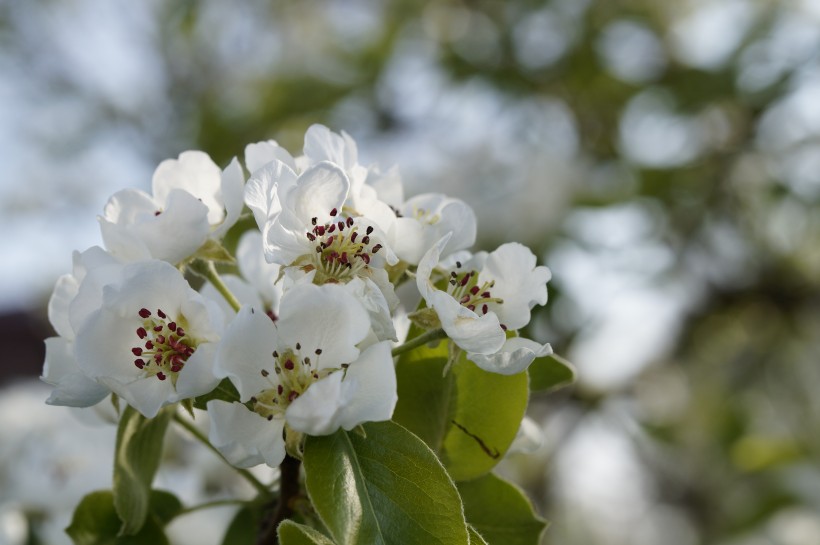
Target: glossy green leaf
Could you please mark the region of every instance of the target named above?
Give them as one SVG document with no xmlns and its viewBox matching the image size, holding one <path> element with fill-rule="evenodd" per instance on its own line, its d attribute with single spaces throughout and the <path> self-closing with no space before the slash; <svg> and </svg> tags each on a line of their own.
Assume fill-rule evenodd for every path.
<svg viewBox="0 0 820 545">
<path fill-rule="evenodd" d="M 135 535 L 125 536 L 119 535 L 122 523 L 114 506 L 114 496 L 110 490 L 91 492 L 83 498 L 75 510 L 71 523 L 66 530 L 75 545 L 143 545 L 149 543 L 153 545 L 164 545 L 169 543 L 162 529 L 163 524 L 179 513 L 181 506 L 178 499 L 168 492 L 153 491 L 151 495 L 151 510 L 140 530 Z"/>
<path fill-rule="evenodd" d="M 289 520 L 284 520 L 277 529 L 280 545 L 335 545 L 333 541 L 325 535 L 314 529 L 304 525 L 299 524 Z"/>
<path fill-rule="evenodd" d="M 484 539 L 488 545 L 538 545 L 541 536 L 548 523 L 536 515 L 530 502 L 517 487 L 493 474 L 488 474 L 475 480 L 457 483 L 464 505 L 466 519 Z"/>
<path fill-rule="evenodd" d="M 466 545 L 468 538 L 460 498 L 454 484 L 435 455 L 419 438 L 393 422 L 365 423 L 366 436 L 341 430 L 330 436 L 308 437 L 305 444 L 304 461 L 307 491 L 317 512 L 338 545 Z"/>
<path fill-rule="evenodd" d="M 530 381 L 530 390 L 534 392 L 546 392 L 555 390 L 569 385 L 575 382 L 576 378 L 576 371 L 573 365 L 565 359 L 553 353 L 552 355 L 540 358 L 533 361 L 528 370 Z"/>
<path fill-rule="evenodd" d="M 222 541 L 222 545 L 253 545 L 256 543 L 261 519 L 261 514 L 258 507 L 250 506 L 245 506 L 237 512 L 227 529 L 224 537 Z"/>
<path fill-rule="evenodd" d="M 116 511 L 122 521 L 121 535 L 135 535 L 143 525 L 149 512 L 152 482 L 159 465 L 165 433 L 175 408 L 171 406 L 164 408 L 153 419 L 148 419 L 128 405 L 121 416 L 117 433 L 113 483 L 113 495 Z"/>
<path fill-rule="evenodd" d="M 439 454 L 450 475 L 456 480 L 468 480 L 489 472 L 506 452 L 515 436 L 527 407 L 529 393 L 527 373 L 508 376 L 488 372 L 479 368 L 462 354 L 446 376 L 442 377 L 447 360 L 447 342 L 441 342 L 436 348 L 422 347 L 402 356 L 397 364 L 398 392 L 399 399 L 393 419 L 417 435 Z"/>
<path fill-rule="evenodd" d="M 470 541 L 470 545 L 489 545 L 484 539 L 472 525 L 468 524 L 468 530 Z"/>
</svg>

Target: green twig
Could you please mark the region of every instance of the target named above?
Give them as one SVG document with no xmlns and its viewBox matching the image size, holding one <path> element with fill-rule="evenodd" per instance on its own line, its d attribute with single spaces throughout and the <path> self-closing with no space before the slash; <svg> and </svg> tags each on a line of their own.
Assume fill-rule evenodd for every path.
<svg viewBox="0 0 820 545">
<path fill-rule="evenodd" d="M 442 328 L 433 330 L 429 331 L 412 339 L 404 344 L 393 349 L 392 352 L 392 356 L 397 356 L 409 351 L 417 347 L 439 339 L 447 338 L 447 335 Z"/>
<path fill-rule="evenodd" d="M 190 264 L 190 269 L 207 279 L 219 292 L 233 309 L 237 312 L 241 309 L 241 304 L 239 301 L 222 280 L 217 271 L 213 261 L 207 261 L 199 259 Z"/>
</svg>

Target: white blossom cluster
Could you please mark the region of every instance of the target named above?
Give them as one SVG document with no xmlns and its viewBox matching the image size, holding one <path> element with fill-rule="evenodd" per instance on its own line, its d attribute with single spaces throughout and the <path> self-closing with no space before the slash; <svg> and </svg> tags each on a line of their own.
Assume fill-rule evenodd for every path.
<svg viewBox="0 0 820 545">
<path fill-rule="evenodd" d="M 211 393 L 227 377 L 240 395 L 238 401 L 209 400 L 210 440 L 235 466 L 278 465 L 285 457 L 287 439 L 351 429 L 364 422 L 390 420 L 398 396 L 392 349 L 404 333 L 397 324 L 402 305 L 395 289 L 402 283 L 415 284 L 420 305 L 408 315 L 419 328 L 445 333 L 454 354 L 461 352 L 487 372 L 519 374 L 536 358 L 550 354 L 552 348 L 520 337 L 514 332 L 528 324 L 533 306 L 546 303 L 550 270 L 537 264 L 532 251 L 517 243 L 504 244 L 492 252 L 469 253 L 476 236 L 476 216 L 466 203 L 440 194 L 423 194 L 405 200 L 398 172 L 359 164 L 355 141 L 316 124 L 305 135 L 303 155 L 294 157 L 272 140 L 246 146 L 244 170 L 236 158 L 222 171 L 204 152 L 190 151 L 161 163 L 152 176 L 152 194 L 126 188 L 111 197 L 99 219 L 104 246 L 74 253 L 73 271 L 58 280 L 49 303 L 49 318 L 58 335 L 49 339 L 42 379 L 53 386 L 49 404 L 86 407 L 114 394 L 147 417 L 154 417 L 163 406 Z M 211 276 L 199 292 L 192 288 L 186 272 L 197 271 L 226 255 L 235 261 L 238 275 Z M 242 232 L 234 256 L 225 253 L 223 238 L 242 216 L 246 205 L 258 228 Z"/>
</svg>

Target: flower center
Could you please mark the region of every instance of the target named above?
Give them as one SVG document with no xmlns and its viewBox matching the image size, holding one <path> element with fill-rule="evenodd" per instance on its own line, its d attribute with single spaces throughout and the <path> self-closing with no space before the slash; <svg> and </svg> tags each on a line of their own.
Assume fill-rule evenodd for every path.
<svg viewBox="0 0 820 545">
<path fill-rule="evenodd" d="M 297 342 L 294 348 L 281 353 L 276 351 L 272 352 L 273 362 L 273 374 L 267 369 L 262 369 L 260 374 L 270 387 L 263 390 L 251 398 L 252 408 L 255 412 L 266 419 L 271 420 L 275 417 L 282 417 L 290 403 L 304 393 L 312 383 L 340 369 L 318 369 L 318 363 L 322 350 L 318 347 L 314 352 L 314 358 L 301 354 L 301 345 Z M 346 369 L 349 364 L 342 364 L 341 369 Z"/>
<path fill-rule="evenodd" d="M 503 304 L 503 299 L 492 296 L 491 291 L 495 284 L 494 280 L 490 282 L 485 282 L 480 285 L 478 283 L 478 274 L 476 270 L 466 271 L 461 271 L 462 265 L 460 262 L 456 262 L 456 266 L 457 270 L 451 272 L 447 288 L 447 292 L 463 306 L 474 312 L 486 314 L 490 311 L 490 304 Z M 501 327 L 506 330 L 506 326 L 502 324 Z"/>
<path fill-rule="evenodd" d="M 132 353 L 138 358 L 134 360 L 135 366 L 144 372 L 145 377 L 156 377 L 160 382 L 170 378 L 175 386 L 178 374 L 183 368 L 188 359 L 196 351 L 196 342 L 187 336 L 182 324 L 185 318 L 180 318 L 179 322 L 170 319 L 161 309 L 157 309 L 156 316 L 146 308 L 141 308 L 138 313 L 139 317 L 143 320 L 142 326 L 136 329 L 136 333 L 141 343 L 131 349 Z"/>
<path fill-rule="evenodd" d="M 374 229 L 371 225 L 363 229 L 352 215 L 345 218 L 338 216 L 338 211 L 334 208 L 330 213 L 332 221 L 319 225 L 316 217 L 312 218 L 313 229 L 304 235 L 315 248 L 315 253 L 301 258 L 297 262 L 305 272 L 316 270 L 315 283 L 320 285 L 326 283 L 345 283 L 357 276 L 365 276 L 373 257 L 384 246 L 371 240 Z"/>
</svg>

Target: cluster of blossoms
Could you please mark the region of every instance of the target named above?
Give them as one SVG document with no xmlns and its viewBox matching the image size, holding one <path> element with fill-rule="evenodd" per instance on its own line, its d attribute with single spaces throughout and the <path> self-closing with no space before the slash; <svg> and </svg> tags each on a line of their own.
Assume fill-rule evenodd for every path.
<svg viewBox="0 0 820 545">
<path fill-rule="evenodd" d="M 438 194 L 419 195 L 405 200 L 398 173 L 360 165 L 355 141 L 316 124 L 306 132 L 303 156 L 294 157 L 272 140 L 246 147 L 244 169 L 235 158 L 223 171 L 205 153 L 192 151 L 161 163 L 153 175 L 152 194 L 126 189 L 112 196 L 99 219 L 105 248 L 95 247 L 74 254 L 72 273 L 59 278 L 49 304 L 49 317 L 58 335 L 48 339 L 43 379 L 54 387 L 48 403 L 80 407 L 92 406 L 113 393 L 149 419 L 167 405 L 206 397 L 211 442 L 230 462 L 240 467 L 280 464 L 287 452 L 297 452 L 303 435 L 326 435 L 367 422 L 390 420 L 398 398 L 394 362 L 405 316 L 423 332 L 418 340 L 449 342 L 452 362 L 461 354 L 487 372 L 511 375 L 524 371 L 534 359 L 551 353 L 550 347 L 518 336 L 516 331 L 528 324 L 533 306 L 546 304 L 549 269 L 538 265 L 530 249 L 508 242 L 492 252 L 469 253 L 476 236 L 476 217 L 465 202 Z M 237 393 L 235 401 L 212 395 L 227 380 Z M 218 274 L 214 262 L 224 262 L 236 274 Z M 226 250 L 225 234 L 236 242 L 234 253 Z M 403 283 L 414 289 L 395 290 Z"/>
</svg>

